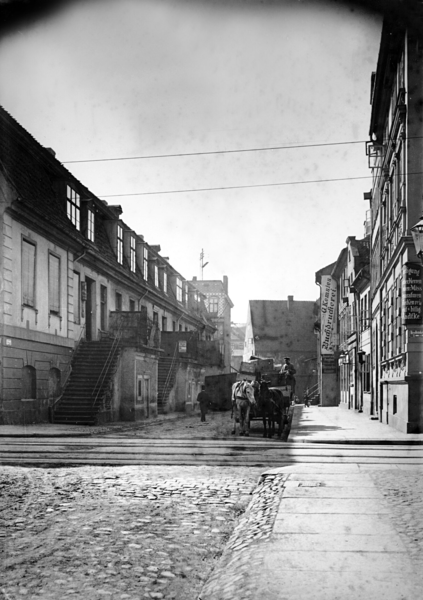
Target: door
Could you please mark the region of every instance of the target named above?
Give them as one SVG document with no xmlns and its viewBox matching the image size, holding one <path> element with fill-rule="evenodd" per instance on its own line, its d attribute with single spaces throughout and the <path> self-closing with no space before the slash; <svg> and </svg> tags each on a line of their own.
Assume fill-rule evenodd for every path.
<svg viewBox="0 0 423 600">
<path fill-rule="evenodd" d="M 100 327 L 101 331 L 107 331 L 107 287 L 102 285 L 100 287 Z"/>
<path fill-rule="evenodd" d="M 88 278 L 85 279 L 86 287 L 86 321 L 85 325 L 86 329 L 86 340 L 89 341 L 93 340 L 94 324 L 94 317 L 95 295 L 94 291 L 95 289 L 95 281 Z"/>
<path fill-rule="evenodd" d="M 144 392 L 145 412 L 145 416 L 147 419 L 150 415 L 150 377 L 148 376 L 144 376 Z"/>
</svg>

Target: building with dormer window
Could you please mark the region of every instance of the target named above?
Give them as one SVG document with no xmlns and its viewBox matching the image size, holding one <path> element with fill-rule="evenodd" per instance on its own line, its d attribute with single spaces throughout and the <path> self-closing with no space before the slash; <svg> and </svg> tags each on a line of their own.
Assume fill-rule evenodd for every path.
<svg viewBox="0 0 423 600">
<path fill-rule="evenodd" d="M 184 278 L 161 253 L 160 245 L 151 245 L 124 222 L 122 207 L 111 205 L 97 197 L 60 163 L 51 149 L 44 148 L 2 108 L 0 110 L 0 423 L 30 423 L 50 419 L 56 422 L 89 424 L 116 419 L 135 420 L 171 410 L 192 410 L 207 368 L 220 363 L 214 336 L 216 329 L 208 316 L 203 296 L 193 308 L 182 292 Z M 177 336 L 179 332 L 189 340 L 187 353 Z"/>
</svg>

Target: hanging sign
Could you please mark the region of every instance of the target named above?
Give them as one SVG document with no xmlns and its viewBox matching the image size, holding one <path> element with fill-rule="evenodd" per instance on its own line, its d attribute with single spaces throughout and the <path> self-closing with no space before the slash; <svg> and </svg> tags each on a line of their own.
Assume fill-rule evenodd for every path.
<svg viewBox="0 0 423 600">
<path fill-rule="evenodd" d="M 322 276 L 321 295 L 321 304 L 320 308 L 321 314 L 321 355 L 333 355 L 335 348 L 334 344 L 336 331 L 336 323 L 335 319 L 336 313 L 337 291 L 336 280 L 330 276 Z"/>
<path fill-rule="evenodd" d="M 405 325 L 413 325 L 422 323 L 422 265 L 412 263 L 408 263 L 403 266 L 402 289 L 402 320 Z"/>
<path fill-rule="evenodd" d="M 187 351 L 187 341 L 185 340 L 179 340 L 179 353 L 186 353 Z"/>
</svg>

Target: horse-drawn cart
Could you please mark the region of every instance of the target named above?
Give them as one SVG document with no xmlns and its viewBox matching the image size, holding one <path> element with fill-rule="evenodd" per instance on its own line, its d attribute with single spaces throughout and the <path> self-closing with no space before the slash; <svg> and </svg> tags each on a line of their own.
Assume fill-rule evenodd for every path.
<svg viewBox="0 0 423 600">
<path fill-rule="evenodd" d="M 242 362 L 240 371 L 237 375 L 237 381 L 245 380 L 250 381 L 255 389 L 255 395 L 256 403 L 250 412 L 250 420 L 260 419 L 263 423 L 264 432 L 263 437 L 272 437 L 275 433 L 275 424 L 278 424 L 278 437 L 287 437 L 289 432 L 290 420 L 290 407 L 293 402 L 293 391 L 292 382 L 289 378 L 286 373 L 281 373 L 275 368 L 273 359 L 256 358 L 246 362 Z"/>
</svg>

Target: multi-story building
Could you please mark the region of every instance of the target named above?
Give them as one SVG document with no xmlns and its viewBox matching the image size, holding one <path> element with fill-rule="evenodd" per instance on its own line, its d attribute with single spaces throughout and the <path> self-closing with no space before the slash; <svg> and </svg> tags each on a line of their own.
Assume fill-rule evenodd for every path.
<svg viewBox="0 0 423 600">
<path fill-rule="evenodd" d="M 421 100 L 423 93 L 423 80 L 421 73 L 423 66 L 423 36 L 420 29 L 397 19 L 386 18 L 383 25 L 377 68 L 371 79 L 371 102 L 370 141 L 366 148 L 373 177 L 372 190 L 364 196 L 370 198 L 371 212 L 371 271 L 370 312 L 372 320 L 372 364 L 371 383 L 374 395 L 372 409 L 382 422 L 389 424 L 403 432 L 418 432 L 423 430 L 423 383 L 422 267 L 416 255 L 410 230 L 419 220 L 422 214 L 423 180 L 423 126 Z"/>
<path fill-rule="evenodd" d="M 317 360 L 314 326 L 317 315 L 317 303 L 313 301 L 294 301 L 294 296 L 288 296 L 287 301 L 255 300 L 250 300 L 249 305 L 245 338 L 244 361 L 248 361 L 253 356 L 265 358 L 273 358 L 276 364 L 282 365 L 285 356 L 289 356 L 296 370 L 296 393 L 301 399 L 306 388 L 312 388 L 317 382 L 316 364 Z"/>
<path fill-rule="evenodd" d="M 215 373 L 208 372 L 208 374 L 231 373 L 231 310 L 234 306 L 229 296 L 228 289 L 228 277 L 223 275 L 223 281 L 217 280 L 198 280 L 195 276 L 189 283 L 203 295 L 205 304 L 210 320 L 217 329 L 215 339 L 219 341 L 220 351 L 223 358 L 223 364 L 215 370 Z"/>
<path fill-rule="evenodd" d="M 82 422 L 116 419 L 137 419 L 174 408 L 192 407 L 210 358 L 220 365 L 219 343 L 212 340 L 216 329 L 208 318 L 204 297 L 160 253 L 160 246 L 150 244 L 122 219 L 122 209 L 99 199 L 57 160 L 53 151 L 43 147 L 1 107 L 0 109 L 0 410 L 0 423 L 22 423 L 46 420 L 48 413 L 57 421 Z"/>
<path fill-rule="evenodd" d="M 244 350 L 246 324 L 238 323 L 231 323 L 231 367 L 234 372 L 239 371 L 241 366 Z"/>
</svg>

